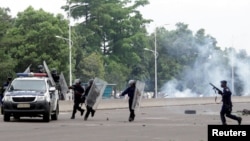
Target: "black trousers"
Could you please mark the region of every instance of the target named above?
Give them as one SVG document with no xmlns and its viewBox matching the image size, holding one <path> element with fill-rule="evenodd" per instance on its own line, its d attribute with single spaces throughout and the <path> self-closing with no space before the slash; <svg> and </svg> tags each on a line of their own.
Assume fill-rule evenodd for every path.
<svg viewBox="0 0 250 141">
<path fill-rule="evenodd" d="M 129 104 L 129 108 L 130 114 L 129 118 L 134 118 L 135 116 L 134 109 L 132 107 L 133 102 L 133 98 L 129 98 L 128 102 Z"/>
<path fill-rule="evenodd" d="M 78 109 L 78 111 L 82 111 L 83 110 L 80 106 L 81 102 L 80 104 L 80 101 L 74 101 L 73 112 L 72 113 L 72 117 L 74 117 L 77 111 Z"/>
<path fill-rule="evenodd" d="M 87 105 L 86 106 L 87 111 L 84 118 L 86 120 L 87 120 L 89 116 L 89 115 L 91 112 L 92 116 L 94 116 L 95 110 L 91 107 Z"/>
<path fill-rule="evenodd" d="M 227 105 L 222 105 L 222 107 L 220 113 L 221 120 L 222 124 L 226 124 L 226 120 L 225 116 L 234 120 L 238 120 L 240 118 L 235 115 L 233 115 L 231 114 L 232 110 L 232 107 Z"/>
</svg>

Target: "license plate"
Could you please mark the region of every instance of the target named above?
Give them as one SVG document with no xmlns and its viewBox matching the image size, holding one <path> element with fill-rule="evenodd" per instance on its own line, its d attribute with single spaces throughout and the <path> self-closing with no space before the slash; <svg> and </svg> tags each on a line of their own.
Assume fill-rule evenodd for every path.
<svg viewBox="0 0 250 141">
<path fill-rule="evenodd" d="M 18 103 L 17 108 L 30 108 L 30 104 L 19 104 Z"/>
</svg>

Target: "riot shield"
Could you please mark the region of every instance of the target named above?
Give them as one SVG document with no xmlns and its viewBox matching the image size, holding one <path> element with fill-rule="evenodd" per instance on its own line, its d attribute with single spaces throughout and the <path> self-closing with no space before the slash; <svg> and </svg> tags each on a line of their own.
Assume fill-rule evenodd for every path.
<svg viewBox="0 0 250 141">
<path fill-rule="evenodd" d="M 142 98 L 144 91 L 145 83 L 137 80 L 136 83 L 136 88 L 134 94 L 132 106 L 132 108 L 134 111 L 137 107 L 139 110 L 140 106 L 141 98 Z"/>
<path fill-rule="evenodd" d="M 86 104 L 94 109 L 97 109 L 97 107 L 100 102 L 102 98 L 102 96 L 106 87 L 107 83 L 107 82 L 101 79 L 97 78 L 95 78 L 89 92 L 88 96 L 86 98 Z"/>
<path fill-rule="evenodd" d="M 45 61 L 43 61 L 43 65 L 46 72 L 48 76 L 51 81 L 53 86 L 56 86 L 55 82 L 48 67 Z"/>
<path fill-rule="evenodd" d="M 61 97 L 62 95 L 64 100 L 68 91 L 68 87 L 64 76 L 62 72 L 61 73 L 59 79 L 59 87 L 60 95 Z"/>
<path fill-rule="evenodd" d="M 30 64 L 26 69 L 24 72 L 25 73 L 30 73 L 30 68 L 32 64 Z"/>
</svg>

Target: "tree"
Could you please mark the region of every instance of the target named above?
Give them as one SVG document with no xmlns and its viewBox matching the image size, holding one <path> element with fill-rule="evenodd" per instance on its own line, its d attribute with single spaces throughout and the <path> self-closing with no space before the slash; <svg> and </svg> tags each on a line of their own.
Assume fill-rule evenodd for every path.
<svg viewBox="0 0 250 141">
<path fill-rule="evenodd" d="M 2 84 L 7 78 L 8 77 L 13 77 L 14 73 L 13 68 L 14 68 L 16 63 L 11 57 L 8 53 L 9 49 L 6 43 L 8 39 L 7 39 L 6 35 L 8 31 L 12 26 L 13 22 L 13 20 L 9 14 L 7 13 L 11 10 L 7 8 L 0 8 L 0 68 L 1 72 L 0 77 L 0 84 Z"/>
<path fill-rule="evenodd" d="M 31 7 L 29 7 L 22 12 L 18 13 L 17 17 L 14 24 L 13 28 L 9 29 L 7 34 L 8 42 L 9 53 L 13 59 L 17 62 L 15 69 L 16 72 L 20 72 L 24 71 L 27 66 L 31 64 L 34 69 L 45 60 L 47 64 L 51 67 L 58 69 L 59 73 L 61 71 L 67 72 L 68 60 L 68 51 L 67 42 L 69 41 L 64 41 L 55 37 L 57 35 L 67 35 L 67 27 L 68 22 L 64 19 L 62 15 L 57 15 L 56 17 L 52 14 L 46 12 L 41 9 L 39 10 L 35 10 Z"/>
<path fill-rule="evenodd" d="M 151 21 L 144 19 L 138 10 L 136 10 L 139 6 L 143 6 L 149 3 L 147 0 L 138 0 L 133 2 L 126 0 L 108 0 L 104 1 L 96 0 L 71 0 L 69 3 L 72 8 L 77 5 L 78 7 L 73 10 L 71 14 L 75 19 L 83 18 L 86 20 L 75 27 L 78 37 L 84 40 L 79 40 L 81 47 L 84 51 L 86 53 L 84 57 L 88 56 L 93 52 L 98 52 L 102 54 L 104 60 L 103 65 L 110 66 L 115 62 L 118 66 L 124 65 L 126 67 L 119 67 L 124 74 L 128 78 L 142 74 L 141 76 L 137 77 L 138 79 L 143 78 L 144 75 L 138 70 L 143 70 L 146 68 L 142 65 L 137 65 L 142 62 L 143 54 L 143 48 L 147 47 L 146 24 Z M 65 10 L 69 10 L 68 5 L 63 7 Z M 118 83 L 118 81 L 114 79 L 112 83 Z M 110 72 L 105 71 L 106 75 L 110 75 Z M 117 72 L 111 71 L 115 76 Z M 76 65 L 80 62 L 78 59 Z"/>
<path fill-rule="evenodd" d="M 83 80 L 87 82 L 89 79 L 97 77 L 103 79 L 104 77 L 104 69 L 102 56 L 98 53 L 92 53 L 92 54 L 87 57 L 86 57 L 81 61 L 77 67 L 78 67 L 80 71 L 78 73 L 77 71 L 77 76 L 81 78 L 81 80 Z"/>
</svg>

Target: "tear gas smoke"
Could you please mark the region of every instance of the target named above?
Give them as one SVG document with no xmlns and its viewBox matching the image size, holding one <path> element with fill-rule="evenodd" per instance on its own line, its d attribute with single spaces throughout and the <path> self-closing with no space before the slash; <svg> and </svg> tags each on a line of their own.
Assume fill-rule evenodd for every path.
<svg viewBox="0 0 250 141">
<path fill-rule="evenodd" d="M 223 51 L 216 49 L 211 42 L 211 40 L 207 40 L 207 42 L 201 46 L 194 42 L 192 47 L 195 51 L 190 55 L 196 55 L 196 59 L 190 66 L 185 68 L 181 74 L 178 80 L 176 79 L 171 80 L 165 83 L 160 90 L 161 96 L 168 97 L 189 97 L 210 96 L 214 96 L 215 92 L 209 84 L 211 82 L 216 86 L 221 89 L 220 84 L 220 80 L 227 80 L 228 86 L 231 90 L 234 95 L 249 95 L 250 89 L 250 80 L 249 82 L 250 74 L 250 66 L 249 61 L 247 61 L 249 57 L 243 57 L 239 53 L 237 54 L 235 50 L 231 48 Z M 173 53 L 177 51 L 176 50 L 172 52 L 168 49 L 168 53 Z"/>
</svg>

